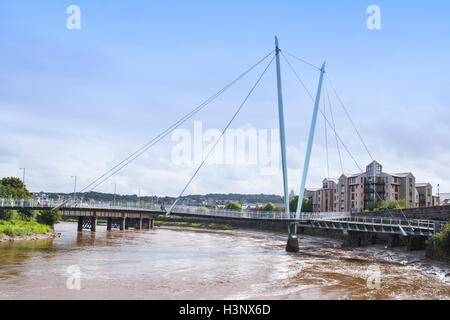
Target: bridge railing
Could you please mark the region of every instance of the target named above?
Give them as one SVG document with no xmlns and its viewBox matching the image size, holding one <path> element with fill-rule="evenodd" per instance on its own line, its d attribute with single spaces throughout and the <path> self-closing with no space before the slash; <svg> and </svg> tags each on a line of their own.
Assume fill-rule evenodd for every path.
<svg viewBox="0 0 450 320">
<path fill-rule="evenodd" d="M 301 220 L 324 219 L 340 219 L 350 217 L 350 213 L 346 212 L 322 212 L 308 213 L 302 212 L 298 219 L 295 218 L 295 212 L 291 212 L 287 217 L 285 212 L 275 211 L 270 212 L 262 211 L 245 211 L 247 210 L 240 211 L 234 210 L 214 209 L 205 207 L 187 206 L 182 206 L 180 205 L 175 207 L 172 211 L 174 214 L 179 213 L 200 215 L 209 216 L 228 217 L 239 218 L 272 220 Z"/>
<path fill-rule="evenodd" d="M 110 201 L 87 201 L 71 200 L 67 201 L 59 200 L 46 200 L 24 199 L 0 199 L 0 208 L 34 208 L 39 209 L 46 208 L 51 209 L 63 204 L 65 208 L 94 208 L 109 209 L 107 208 L 118 210 L 122 209 L 124 210 L 137 209 L 142 210 L 157 211 L 161 211 L 160 206 L 155 204 L 149 203 L 130 202 L 115 204 Z"/>
<path fill-rule="evenodd" d="M 402 219 L 398 218 L 378 217 L 346 217 L 335 221 L 342 222 L 355 223 L 367 225 L 392 226 L 402 226 L 400 227 L 405 228 L 412 229 L 410 228 L 427 229 L 432 230 L 441 228 L 441 227 L 445 222 L 440 221 L 417 219 Z M 321 220 L 328 220 L 326 219 L 318 219 Z"/>
<path fill-rule="evenodd" d="M 320 221 L 357 223 L 359 224 L 385 226 L 399 226 L 410 229 L 413 228 L 433 230 L 438 233 L 445 226 L 446 222 L 430 220 L 416 219 L 405 219 L 382 217 L 359 217 L 351 216 L 349 212 L 320 212 L 308 213 L 302 212 L 297 220 L 294 213 L 290 213 L 288 218 L 284 212 L 277 211 L 275 212 L 251 211 L 238 211 L 208 208 L 208 207 L 178 205 L 172 210 L 173 214 L 180 213 L 198 215 L 237 218 L 249 219 L 272 220 L 307 221 Z M 23 199 L 0 199 L 0 208 L 22 208 L 51 209 L 64 203 L 64 208 L 77 209 L 75 208 L 126 210 L 140 210 L 165 213 L 159 205 L 151 203 L 134 202 L 120 203 L 119 204 L 109 201 L 90 201 L 70 200 L 65 202 L 61 200 L 45 200 Z"/>
</svg>

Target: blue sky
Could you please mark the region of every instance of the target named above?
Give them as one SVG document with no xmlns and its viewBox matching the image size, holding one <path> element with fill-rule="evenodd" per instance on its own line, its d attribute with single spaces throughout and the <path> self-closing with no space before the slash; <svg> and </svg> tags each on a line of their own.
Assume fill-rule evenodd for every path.
<svg viewBox="0 0 450 320">
<path fill-rule="evenodd" d="M 0 176 L 20 176 L 19 167 L 27 167 L 27 185 L 34 191 L 72 191 L 71 175 L 78 175 L 80 186 L 85 185 L 164 129 L 273 49 L 273 36 L 278 34 L 281 48 L 318 65 L 326 59 L 328 74 L 337 88 L 374 157 L 383 164 L 386 172 L 413 172 L 418 182 L 439 183 L 441 192 L 450 191 L 448 138 L 450 134 L 449 91 L 450 22 L 448 1 L 419 2 L 415 1 L 146 1 L 35 1 L 10 0 L 0 3 L 0 135 Z M 174 195 L 182 189 L 195 165 L 175 166 L 170 162 L 170 151 L 174 144 L 169 137 L 98 189 L 111 192 L 115 181 L 119 193 L 165 194 Z M 282 60 L 288 150 L 289 187 L 298 190 L 312 107 L 311 103 Z M 282 194 L 281 174 L 261 178 L 256 167 L 212 166 L 204 167 L 187 193 L 227 192 L 272 193 Z M 232 127 L 277 128 L 275 69 L 273 65 Z M 204 120 L 204 127 L 223 128 L 262 69 L 258 69 L 194 120 Z M 327 174 L 324 153 L 323 121 L 319 118 L 308 187 L 316 187 Z M 354 134 L 348 121 L 336 104 L 336 122 L 339 131 L 362 167 L 370 161 Z M 66 8 L 73 3 L 81 8 L 81 30 L 68 30 Z M 368 30 L 366 8 L 373 3 L 381 8 L 381 30 Z M 303 64 L 292 61 L 310 90 L 314 93 L 318 74 Z M 330 150 L 331 176 L 340 174 L 335 150 Z M 351 173 L 359 171 L 347 157 L 343 170 Z M 192 120 L 182 127 L 193 131 Z"/>
</svg>

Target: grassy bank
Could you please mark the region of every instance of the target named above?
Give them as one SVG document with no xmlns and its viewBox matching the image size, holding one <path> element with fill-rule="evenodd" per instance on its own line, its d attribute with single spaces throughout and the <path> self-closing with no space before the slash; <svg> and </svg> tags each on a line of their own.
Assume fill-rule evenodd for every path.
<svg viewBox="0 0 450 320">
<path fill-rule="evenodd" d="M 432 237 L 428 245 L 426 250 L 426 254 L 429 258 L 438 260 L 443 261 L 450 264 L 450 223 L 447 223 L 443 231 L 438 233 Z"/>
<path fill-rule="evenodd" d="M 5 235 L 12 237 L 23 237 L 33 235 L 41 234 L 45 234 L 51 232 L 52 230 L 51 226 L 41 224 L 34 221 L 13 220 L 9 221 L 4 220 L 0 220 L 0 236 Z"/>
</svg>

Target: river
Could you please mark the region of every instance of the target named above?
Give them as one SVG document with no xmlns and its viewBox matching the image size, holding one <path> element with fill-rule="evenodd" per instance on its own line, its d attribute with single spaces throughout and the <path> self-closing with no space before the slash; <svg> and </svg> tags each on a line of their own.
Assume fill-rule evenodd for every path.
<svg viewBox="0 0 450 320">
<path fill-rule="evenodd" d="M 132 230 L 107 232 L 105 227 L 99 226 L 97 233 L 86 232 L 76 233 L 76 223 L 61 223 L 56 226 L 56 232 L 62 233 L 60 238 L 33 242 L 17 242 L 13 244 L 0 244 L 0 299 L 446 299 L 450 299 L 450 284 L 446 278 L 430 275 L 418 269 L 416 265 L 404 264 L 384 259 L 386 251 L 376 247 L 354 250 L 342 250 L 337 240 L 305 236 L 301 236 L 300 244 L 301 252 L 297 254 L 285 253 L 286 235 L 244 230 L 219 231 L 183 228 L 157 228 L 153 230 L 137 231 Z M 390 256 L 408 257 L 409 253 L 391 251 Z M 75 278 L 78 270 L 80 276 Z"/>
</svg>

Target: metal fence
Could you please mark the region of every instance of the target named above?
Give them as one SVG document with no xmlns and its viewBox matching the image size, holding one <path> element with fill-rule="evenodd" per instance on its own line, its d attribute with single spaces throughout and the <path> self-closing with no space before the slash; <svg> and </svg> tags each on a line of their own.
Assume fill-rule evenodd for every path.
<svg viewBox="0 0 450 320">
<path fill-rule="evenodd" d="M 346 223 L 368 225 L 388 226 L 397 227 L 402 227 L 411 229 L 412 228 L 434 230 L 434 229 L 442 229 L 446 222 L 429 220 L 415 219 L 402 219 L 383 217 L 347 217 L 339 219 L 333 221 L 337 221 L 341 223 Z M 318 220 L 326 221 L 329 219 L 319 219 Z"/>
<path fill-rule="evenodd" d="M 277 211 L 273 212 L 253 211 L 244 210 L 240 211 L 227 210 L 196 206 L 190 206 L 176 205 L 172 211 L 174 214 L 178 213 L 209 216 L 226 217 L 252 219 L 292 220 L 296 221 L 301 220 L 326 219 L 341 219 L 350 217 L 350 213 L 346 212 L 333 212 L 301 213 L 298 219 L 295 218 L 295 213 L 290 213 L 288 217 L 284 212 Z M 159 205 L 148 203 L 131 202 L 116 204 L 113 202 L 66 200 L 66 202 L 59 200 L 48 200 L 40 201 L 32 199 L 0 199 L 0 207 L 7 208 L 34 208 L 39 209 L 46 208 L 50 209 L 64 204 L 63 208 L 77 209 L 75 208 L 126 210 L 132 210 L 155 211 L 163 213 L 166 212 Z"/>
</svg>

